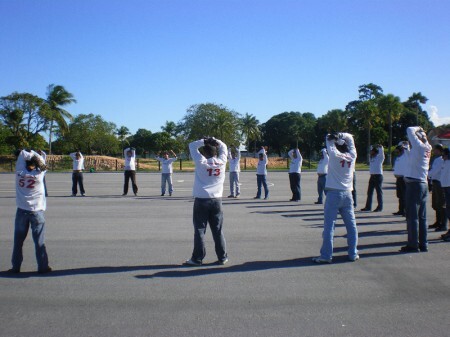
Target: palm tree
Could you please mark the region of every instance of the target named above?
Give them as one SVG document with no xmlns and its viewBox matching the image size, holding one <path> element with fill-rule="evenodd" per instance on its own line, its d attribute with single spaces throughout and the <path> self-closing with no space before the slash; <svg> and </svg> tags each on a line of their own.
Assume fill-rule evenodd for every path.
<svg viewBox="0 0 450 337">
<path fill-rule="evenodd" d="M 392 145 L 392 123 L 399 120 L 400 118 L 403 106 L 401 102 L 399 97 L 392 94 L 385 95 L 387 96 L 382 96 L 379 100 L 379 105 L 380 109 L 386 116 L 388 120 L 389 128 L 389 133 L 388 156 L 388 165 L 392 165 L 392 155 L 391 151 Z"/>
<path fill-rule="evenodd" d="M 253 140 L 255 141 L 260 139 L 261 133 L 259 126 L 259 122 L 256 118 L 256 117 L 250 114 L 246 113 L 244 117 L 241 120 L 241 128 L 242 136 L 245 137 L 246 141 L 246 145 L 247 153 L 249 152 L 250 145 L 250 141 Z"/>
<path fill-rule="evenodd" d="M 428 100 L 429 99 L 420 92 L 417 93 L 413 93 L 408 99 L 406 103 L 407 106 L 410 106 L 415 109 L 416 113 L 416 125 L 419 125 L 419 111 L 421 111 L 420 103 L 421 104 L 425 104 Z"/>
<path fill-rule="evenodd" d="M 130 134 L 130 132 L 128 128 L 124 126 L 119 127 L 121 128 L 116 129 L 115 134 L 116 134 L 118 138 L 121 143 L 122 149 L 123 151 L 124 145 L 124 141 L 125 143 L 126 139 Z M 128 144 L 128 141 L 127 142 Z"/>
<path fill-rule="evenodd" d="M 49 129 L 49 154 L 53 153 L 51 149 L 52 143 L 52 135 L 54 131 L 55 124 L 57 125 L 61 133 L 64 134 L 68 129 L 68 125 L 66 119 L 72 120 L 73 118 L 71 114 L 67 111 L 61 107 L 72 103 L 76 103 L 76 101 L 71 93 L 66 90 L 63 86 L 51 84 L 47 88 L 47 97 L 46 101 L 49 107 L 49 114 L 50 112 L 49 121 L 50 122 Z"/>
</svg>

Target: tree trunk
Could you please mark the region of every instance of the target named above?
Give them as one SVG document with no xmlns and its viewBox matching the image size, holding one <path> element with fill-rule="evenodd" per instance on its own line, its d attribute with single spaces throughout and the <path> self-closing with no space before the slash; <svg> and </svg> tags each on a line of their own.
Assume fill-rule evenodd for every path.
<svg viewBox="0 0 450 337">
<path fill-rule="evenodd" d="M 50 121 L 49 136 L 49 155 L 53 154 L 52 153 L 52 139 L 53 125 L 54 121 L 52 120 Z"/>
<path fill-rule="evenodd" d="M 392 115 L 391 111 L 389 111 L 388 115 L 389 121 L 388 119 L 389 125 L 389 132 L 388 157 L 388 165 L 392 165 L 392 154 L 391 150 L 392 146 Z"/>
</svg>

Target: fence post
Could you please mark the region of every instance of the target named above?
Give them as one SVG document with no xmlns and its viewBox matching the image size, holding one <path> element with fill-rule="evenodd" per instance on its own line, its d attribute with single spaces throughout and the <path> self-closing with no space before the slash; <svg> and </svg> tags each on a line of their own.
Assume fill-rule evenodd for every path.
<svg viewBox="0 0 450 337">
<path fill-rule="evenodd" d="M 179 162 L 180 160 L 180 171 L 182 171 L 182 160 L 180 157 Z"/>
<path fill-rule="evenodd" d="M 118 161 L 116 158 L 116 171 L 118 171 Z"/>
<path fill-rule="evenodd" d="M 10 163 L 11 172 L 13 172 L 13 160 L 11 160 Z"/>
<path fill-rule="evenodd" d="M 244 157 L 244 170 L 247 170 L 247 157 Z"/>
</svg>

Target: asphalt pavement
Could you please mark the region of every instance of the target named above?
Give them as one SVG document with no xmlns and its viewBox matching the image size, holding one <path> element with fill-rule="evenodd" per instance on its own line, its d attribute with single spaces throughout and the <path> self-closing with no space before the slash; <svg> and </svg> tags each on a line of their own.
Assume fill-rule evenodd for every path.
<svg viewBox="0 0 450 337">
<path fill-rule="evenodd" d="M 65 336 L 109 336 L 230 336 L 449 336 L 450 288 L 450 243 L 439 240 L 440 233 L 429 231 L 429 253 L 399 253 L 406 240 L 405 218 L 392 215 L 397 209 L 393 172 L 385 172 L 383 188 L 385 205 L 382 213 L 357 212 L 360 260 L 352 263 L 347 260 L 345 227 L 339 218 L 337 223 L 333 264 L 316 266 L 310 259 L 319 255 L 323 220 L 323 206 L 314 204 L 317 197 L 315 172 L 304 172 L 301 179 L 302 199 L 299 203 L 288 201 L 291 197 L 287 172 L 269 172 L 270 200 L 253 200 L 257 189 L 255 172 L 241 172 L 242 193 L 239 199 L 225 198 L 229 193 L 228 176 L 224 188 L 224 231 L 228 245 L 229 263 L 224 266 L 217 265 L 211 233 L 207 232 L 207 254 L 202 267 L 186 267 L 181 264 L 191 256 L 193 244 L 192 205 L 193 173 L 174 173 L 174 196 L 160 196 L 160 173 L 137 173 L 139 194 L 122 197 L 123 173 L 84 173 L 86 196 L 71 197 L 71 173 L 48 173 L 47 180 L 46 242 L 52 274 L 37 275 L 31 234 L 25 242 L 22 272 L 16 276 L 8 274 L 12 249 L 15 209 L 14 174 L 0 174 L 0 336 Z M 357 172 L 358 210 L 364 206 L 369 172 Z M 428 222 L 434 223 L 434 211 L 428 207 Z"/>
</svg>

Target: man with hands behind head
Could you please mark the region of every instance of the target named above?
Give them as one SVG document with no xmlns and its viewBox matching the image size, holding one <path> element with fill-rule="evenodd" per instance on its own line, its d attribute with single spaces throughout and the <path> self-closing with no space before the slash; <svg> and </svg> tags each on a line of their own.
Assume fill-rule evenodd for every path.
<svg viewBox="0 0 450 337">
<path fill-rule="evenodd" d="M 225 178 L 227 158 L 227 146 L 220 140 L 210 137 L 205 138 L 189 143 L 190 154 L 195 163 L 195 175 L 193 191 L 194 200 L 193 213 L 194 237 L 194 248 L 191 258 L 185 262 L 185 265 L 192 266 L 200 266 L 206 254 L 204 238 L 208 223 L 209 223 L 215 244 L 215 250 L 218 260 L 218 264 L 225 265 L 228 261 L 225 238 L 222 231 L 223 220 L 222 201 L 223 186 Z"/>
</svg>

